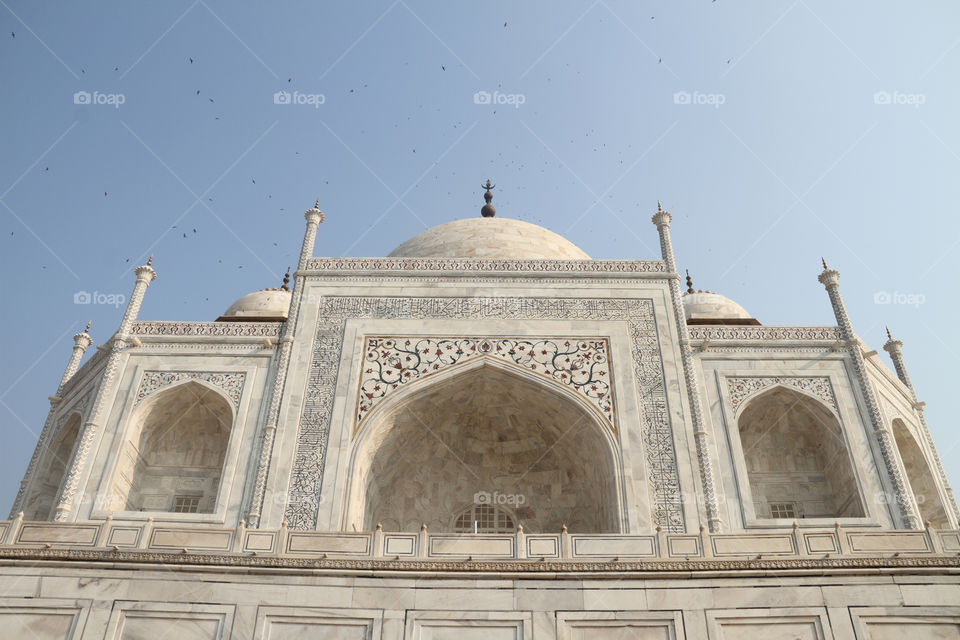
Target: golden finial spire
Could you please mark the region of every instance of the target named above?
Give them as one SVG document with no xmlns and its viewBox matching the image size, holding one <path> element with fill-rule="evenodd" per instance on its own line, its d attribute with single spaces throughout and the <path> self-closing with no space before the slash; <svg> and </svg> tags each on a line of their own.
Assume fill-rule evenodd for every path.
<svg viewBox="0 0 960 640">
<path fill-rule="evenodd" d="M 89 332 L 92 322 L 93 321 L 88 321 L 84 330 L 83 333 L 85 333 L 85 334 Z"/>
<path fill-rule="evenodd" d="M 658 208 L 658 212 L 662 212 L 663 211 L 661 202 L 658 198 L 658 202 L 657 204 Z"/>
<path fill-rule="evenodd" d="M 889 340 L 893 340 L 891 332 L 889 328 L 890 327 L 885 327 L 887 335 Z"/>
<path fill-rule="evenodd" d="M 686 270 L 686 281 L 688 288 L 686 293 L 691 294 L 695 293 L 693 286 L 692 278 L 689 273 L 689 270 Z"/>
<path fill-rule="evenodd" d="M 152 266 L 153 254 L 151 254 L 148 259 L 147 263 L 145 264 L 148 266 Z"/>
<path fill-rule="evenodd" d="M 319 210 L 319 199 L 317 198 L 315 202 L 314 209 Z"/>
<path fill-rule="evenodd" d="M 284 276 L 282 285 L 281 290 L 285 291 L 289 291 L 290 271 L 289 265 L 286 272 Z"/>
<path fill-rule="evenodd" d="M 493 196 L 491 191 L 496 185 L 492 184 L 489 178 L 488 178 L 485 184 L 480 187 L 485 189 L 484 198 L 485 204 L 481 209 L 481 213 L 482 217 L 494 217 L 497 211 L 491 203 Z"/>
<path fill-rule="evenodd" d="M 828 270 L 829 268 L 823 257 L 821 257 L 822 263 L 824 270 Z"/>
</svg>

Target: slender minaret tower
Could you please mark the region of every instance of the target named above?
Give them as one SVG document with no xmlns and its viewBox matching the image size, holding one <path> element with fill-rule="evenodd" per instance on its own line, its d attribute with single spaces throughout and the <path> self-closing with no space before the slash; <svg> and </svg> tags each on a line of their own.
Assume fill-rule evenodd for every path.
<svg viewBox="0 0 960 640">
<path fill-rule="evenodd" d="M 703 486 L 705 510 L 710 532 L 719 532 L 722 526 L 719 513 L 718 499 L 715 491 L 710 453 L 709 435 L 705 427 L 690 341 L 689 332 L 683 307 L 680 283 L 681 278 L 677 271 L 670 235 L 671 214 L 663 209 L 658 200 L 658 209 L 651 219 L 659 231 L 662 257 L 665 263 L 673 307 L 678 330 L 681 356 L 687 393 L 693 425 L 700 478 Z"/>
<path fill-rule="evenodd" d="M 297 269 L 294 275 L 294 287 L 286 320 L 282 328 L 276 355 L 276 366 L 270 392 L 267 417 L 261 438 L 254 485 L 246 520 L 246 526 L 256 529 L 260 524 L 274 442 L 277 430 L 284 387 L 288 371 L 293 341 L 304 288 L 303 284 L 308 261 L 312 257 L 319 224 L 324 221 L 324 215 L 319 208 L 319 199 L 314 207 L 305 212 L 306 227 Z M 283 288 L 287 289 L 289 273 L 285 276 Z"/>
<path fill-rule="evenodd" d="M 11 519 L 22 510 L 25 491 L 29 483 L 33 482 L 39 460 L 47 449 L 54 436 L 54 420 L 59 405 L 62 399 L 61 393 L 66 384 L 73 378 L 79 368 L 80 363 L 87 348 L 93 343 L 88 332 L 92 323 L 88 322 L 85 329 L 72 337 L 74 343 L 71 354 L 55 394 L 49 397 L 50 408 L 35 449 L 20 485 L 18 493 L 11 509 L 10 517 Z"/>
<path fill-rule="evenodd" d="M 818 279 L 826 288 L 843 341 L 846 345 L 852 361 L 856 378 L 861 391 L 874 434 L 877 440 L 899 512 L 903 527 L 907 529 L 920 529 L 922 523 L 905 479 L 906 475 L 899 457 L 896 452 L 895 442 L 889 429 L 883 420 L 875 392 L 867 374 L 865 359 L 839 291 L 839 272 L 828 268 L 827 263 L 822 258 L 823 270 Z"/>
<path fill-rule="evenodd" d="M 76 515 L 73 511 L 75 497 L 87 467 L 89 453 L 96 440 L 105 417 L 106 402 L 113 389 L 120 358 L 122 351 L 127 348 L 133 324 L 136 320 L 147 288 L 157 275 L 152 265 L 152 255 L 145 264 L 135 269 L 136 281 L 119 327 L 111 343 L 104 368 L 87 421 L 81 427 L 72 457 L 68 463 L 64 481 L 57 500 L 54 519 L 59 522 L 68 521 L 72 515 Z"/>
<path fill-rule="evenodd" d="M 923 434 L 934 461 L 943 486 L 948 496 L 954 521 L 952 526 L 956 527 L 960 517 L 960 512 L 952 489 L 950 485 L 937 450 L 934 445 L 929 428 L 925 419 L 924 408 L 925 403 L 920 402 L 907 370 L 902 351 L 903 342 L 893 338 L 889 328 L 886 329 L 888 340 L 882 348 L 889 353 L 899 379 L 908 389 L 920 422 Z"/>
</svg>

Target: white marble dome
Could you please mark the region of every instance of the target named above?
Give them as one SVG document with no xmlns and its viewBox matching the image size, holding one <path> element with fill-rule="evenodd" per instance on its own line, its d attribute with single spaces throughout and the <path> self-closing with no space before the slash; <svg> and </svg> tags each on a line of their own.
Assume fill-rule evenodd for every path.
<svg viewBox="0 0 960 640">
<path fill-rule="evenodd" d="M 247 294 L 235 301 L 217 321 L 277 321 L 286 319 L 289 309 L 291 294 L 290 290 L 276 289 L 265 289 Z"/>
<path fill-rule="evenodd" d="M 752 316 L 741 306 L 732 300 L 722 295 L 707 291 L 697 291 L 693 293 L 686 292 L 682 298 L 685 316 L 688 321 L 711 320 L 732 320 L 737 319 L 752 320 Z"/>
<path fill-rule="evenodd" d="M 540 226 L 519 220 L 496 217 L 476 217 L 453 221 L 430 228 L 403 243 L 390 253 L 388 257 L 420 257 L 583 260 L 591 259 L 585 252 L 563 237 Z"/>
</svg>

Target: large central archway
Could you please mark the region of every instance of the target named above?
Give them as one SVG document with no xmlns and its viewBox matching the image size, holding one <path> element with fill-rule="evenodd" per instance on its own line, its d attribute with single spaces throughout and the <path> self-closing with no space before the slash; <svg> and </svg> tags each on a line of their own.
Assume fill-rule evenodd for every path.
<svg viewBox="0 0 960 640">
<path fill-rule="evenodd" d="M 459 366 L 445 375 L 413 383 L 366 418 L 356 446 L 346 526 L 371 530 L 380 522 L 387 531 L 416 531 L 425 523 L 431 532 L 500 531 L 521 524 L 526 532 L 557 532 L 565 523 L 572 532 L 610 533 L 622 531 L 617 458 L 610 426 L 588 405 L 555 383 L 530 376 L 515 368 L 485 359 Z"/>
</svg>

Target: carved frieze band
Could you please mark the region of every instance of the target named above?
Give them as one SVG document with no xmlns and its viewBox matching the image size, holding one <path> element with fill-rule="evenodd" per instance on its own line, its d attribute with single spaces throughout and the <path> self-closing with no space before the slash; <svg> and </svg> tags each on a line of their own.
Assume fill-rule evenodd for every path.
<svg viewBox="0 0 960 640">
<path fill-rule="evenodd" d="M 245 379 L 245 373 L 213 372 L 191 372 L 181 371 L 177 372 L 151 371 L 145 371 L 142 376 L 135 399 L 134 406 L 138 405 L 144 399 L 162 389 L 182 380 L 202 380 L 222 390 L 231 400 L 235 410 L 239 407 L 240 400 Z"/>
<path fill-rule="evenodd" d="M 689 326 L 689 332 L 691 340 L 730 340 L 734 341 L 747 340 L 755 340 L 804 341 L 810 340 L 825 341 L 836 341 L 841 339 L 840 328 L 833 326 L 736 326 L 714 325 Z"/>
<path fill-rule="evenodd" d="M 369 411 L 393 391 L 403 386 L 480 356 L 492 357 L 513 363 L 524 369 L 555 381 L 583 396 L 601 412 L 616 433 L 614 401 L 611 391 L 608 341 L 603 338 L 437 338 L 400 336 L 396 337 L 368 337 L 364 344 L 365 361 L 359 392 L 356 422 L 358 428 Z"/>
<path fill-rule="evenodd" d="M 311 258 L 307 264 L 307 270 L 338 271 L 372 270 L 425 271 L 515 272 L 522 272 L 623 273 L 637 272 L 644 273 L 665 273 L 664 263 L 659 260 L 634 261 L 630 260 L 525 260 L 465 258 L 417 258 Z"/>
<path fill-rule="evenodd" d="M 150 322 L 136 322 L 132 325 L 131 334 L 138 336 L 223 336 L 252 337 L 278 337 L 282 323 L 274 322 L 190 322 L 152 321 Z"/>
<path fill-rule="evenodd" d="M 314 529 L 316 524 L 338 368 L 341 359 L 345 321 L 349 318 L 382 318 L 554 319 L 620 321 L 627 322 L 631 339 L 634 371 L 641 399 L 642 427 L 653 521 L 669 532 L 682 532 L 684 528 L 682 505 L 673 436 L 667 413 L 664 376 L 652 301 L 648 299 L 579 299 L 557 298 L 478 298 L 326 297 L 320 300 L 319 318 L 309 372 L 304 407 L 300 421 L 285 517 L 291 529 Z"/>
<path fill-rule="evenodd" d="M 766 376 L 762 377 L 733 377 L 727 378 L 727 394 L 735 416 L 745 400 L 761 390 L 777 385 L 782 385 L 803 391 L 818 398 L 839 414 L 838 407 L 834 392 L 829 378 L 825 376 L 807 377 L 781 376 Z"/>
</svg>

